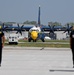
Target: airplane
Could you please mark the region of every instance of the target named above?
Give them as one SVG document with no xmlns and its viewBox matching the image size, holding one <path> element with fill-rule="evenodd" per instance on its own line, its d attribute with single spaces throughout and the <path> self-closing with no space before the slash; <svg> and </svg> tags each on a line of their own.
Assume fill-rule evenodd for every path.
<svg viewBox="0 0 74 75">
<path fill-rule="evenodd" d="M 47 36 L 45 35 L 44 31 L 48 31 L 51 39 L 52 37 L 55 36 L 55 33 L 54 33 L 55 31 L 64 31 L 64 33 L 67 32 L 69 33 L 71 31 L 72 26 L 71 27 L 68 24 L 67 27 L 62 27 L 62 26 L 48 25 L 48 26 L 46 26 L 41 24 L 41 21 L 40 21 L 40 6 L 39 6 L 39 10 L 38 10 L 38 24 L 34 26 L 24 26 L 23 24 L 21 27 L 18 23 L 17 26 L 12 26 L 12 25 L 5 26 L 5 24 L 3 23 L 1 24 L 2 25 L 1 31 L 6 31 L 7 32 L 7 31 L 16 31 L 16 34 L 20 33 L 22 35 L 22 31 L 28 31 L 28 42 L 31 42 L 31 40 L 33 40 L 33 42 L 36 42 L 38 39 L 41 39 L 42 40 L 42 42 L 45 42 L 45 37 Z M 52 35 L 53 35 L 53 36 Z M 52 37 L 51 36 L 52 36 Z"/>
</svg>

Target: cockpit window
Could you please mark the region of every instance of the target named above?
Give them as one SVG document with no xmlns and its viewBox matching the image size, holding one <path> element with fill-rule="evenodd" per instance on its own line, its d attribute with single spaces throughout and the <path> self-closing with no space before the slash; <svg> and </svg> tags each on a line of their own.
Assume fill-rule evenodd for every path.
<svg viewBox="0 0 74 75">
<path fill-rule="evenodd" d="M 35 31 L 39 32 L 38 28 L 37 30 L 32 30 L 29 32 Z"/>
</svg>

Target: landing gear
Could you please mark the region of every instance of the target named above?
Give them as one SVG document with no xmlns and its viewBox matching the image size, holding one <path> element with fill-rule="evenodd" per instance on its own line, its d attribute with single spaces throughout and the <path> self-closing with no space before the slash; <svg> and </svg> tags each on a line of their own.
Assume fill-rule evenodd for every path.
<svg viewBox="0 0 74 75">
<path fill-rule="evenodd" d="M 28 42 L 31 42 L 32 39 L 30 38 L 29 37 Z M 38 40 L 33 40 L 33 42 L 36 42 Z"/>
<path fill-rule="evenodd" d="M 44 41 L 46 40 L 42 39 L 41 38 L 42 42 L 46 42 Z"/>
<path fill-rule="evenodd" d="M 34 43 L 35 42 L 39 39 L 43 42 L 45 42 L 44 37 L 46 36 L 43 34 L 38 34 L 38 37 L 35 39 L 32 38 L 30 33 L 28 33 L 28 42 L 31 42 L 32 39 Z"/>
<path fill-rule="evenodd" d="M 28 42 L 31 42 L 31 38 L 28 38 Z"/>
</svg>

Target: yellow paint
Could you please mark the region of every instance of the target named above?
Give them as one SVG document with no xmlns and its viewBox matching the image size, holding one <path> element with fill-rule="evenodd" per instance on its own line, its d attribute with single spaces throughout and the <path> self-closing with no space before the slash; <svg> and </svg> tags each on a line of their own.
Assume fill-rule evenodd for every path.
<svg viewBox="0 0 74 75">
<path fill-rule="evenodd" d="M 38 36 L 38 32 L 36 31 L 32 31 L 31 34 L 31 38 L 34 40 L 36 40 Z"/>
</svg>

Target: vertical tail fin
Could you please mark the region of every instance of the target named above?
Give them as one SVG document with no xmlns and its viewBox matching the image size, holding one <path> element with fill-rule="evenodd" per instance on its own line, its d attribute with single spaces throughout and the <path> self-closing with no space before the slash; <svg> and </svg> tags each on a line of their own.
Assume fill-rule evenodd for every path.
<svg viewBox="0 0 74 75">
<path fill-rule="evenodd" d="M 39 6 L 38 17 L 38 25 L 39 27 L 41 23 L 40 22 L 40 4 Z"/>
</svg>

